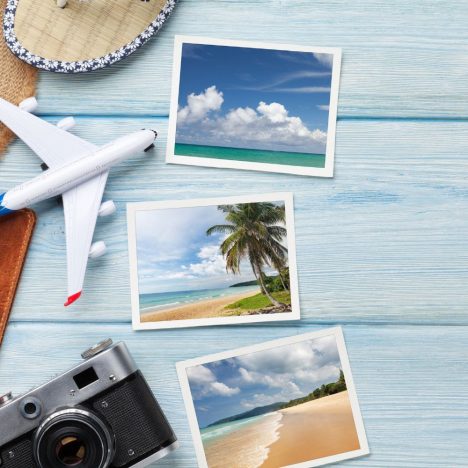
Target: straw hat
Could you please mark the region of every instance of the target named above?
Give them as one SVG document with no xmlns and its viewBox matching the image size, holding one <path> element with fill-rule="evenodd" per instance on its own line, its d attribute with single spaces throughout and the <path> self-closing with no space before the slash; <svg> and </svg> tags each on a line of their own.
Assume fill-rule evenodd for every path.
<svg viewBox="0 0 468 468">
<path fill-rule="evenodd" d="M 175 8 L 177 0 L 84 0 L 8 0 L 4 17 L 4 36 L 9 49 L 22 60 L 36 67 L 55 72 L 66 73 L 74 73 L 90 71 L 108 66 L 126 57 L 143 45 L 156 34 Z"/>
<path fill-rule="evenodd" d="M 18 105 L 22 100 L 35 95 L 35 90 L 38 70 L 19 60 L 11 54 L 2 37 L 0 37 L 0 97 Z M 0 156 L 14 136 L 14 135 L 7 127 L 0 123 Z M 7 2 L 6 0 L 0 0 L 0 19 Z"/>
</svg>

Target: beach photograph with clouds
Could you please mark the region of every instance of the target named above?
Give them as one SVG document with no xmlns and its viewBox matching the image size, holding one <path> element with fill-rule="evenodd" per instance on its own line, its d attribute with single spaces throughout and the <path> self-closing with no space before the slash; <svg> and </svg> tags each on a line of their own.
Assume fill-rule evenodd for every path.
<svg viewBox="0 0 468 468">
<path fill-rule="evenodd" d="M 299 319 L 299 307 L 294 238 L 293 202 L 291 193 L 278 193 L 252 196 L 228 197 L 217 199 L 132 203 L 127 206 L 132 306 L 132 321 L 135 329 L 164 328 Z"/>
<path fill-rule="evenodd" d="M 199 466 L 213 468 L 276 468 L 288 466 L 301 467 L 317 466 L 363 455 L 369 452 L 341 329 L 336 328 L 317 332 L 304 334 L 178 363 L 177 368 L 198 459 Z"/>
<path fill-rule="evenodd" d="M 177 36 L 175 42 L 173 83 L 166 162 L 332 177 L 333 172 L 334 149 L 341 49 L 286 46 Z"/>
</svg>

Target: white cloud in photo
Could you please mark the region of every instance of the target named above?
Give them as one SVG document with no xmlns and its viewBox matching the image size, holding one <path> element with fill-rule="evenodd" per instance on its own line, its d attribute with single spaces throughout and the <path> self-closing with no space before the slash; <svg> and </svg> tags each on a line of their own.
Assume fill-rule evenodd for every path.
<svg viewBox="0 0 468 468">
<path fill-rule="evenodd" d="M 253 86 L 241 86 L 234 88 L 236 89 L 252 91 L 262 91 L 267 90 L 273 92 L 278 91 L 277 87 L 294 81 L 301 80 L 308 78 L 316 78 L 323 77 L 331 75 L 331 70 L 327 71 L 317 71 L 304 70 L 300 71 L 289 72 L 284 74 L 273 81 Z"/>
<path fill-rule="evenodd" d="M 294 375 L 296 381 L 302 384 L 306 384 L 310 382 L 322 381 L 327 380 L 334 380 L 338 377 L 340 368 L 338 362 L 333 364 L 326 365 L 312 371 L 312 372 L 306 369 L 298 370 Z"/>
<path fill-rule="evenodd" d="M 240 263 L 240 272 L 235 274 L 226 270 L 226 260 L 222 254 L 219 247 L 226 236 L 219 234 L 207 236 L 206 231 L 211 226 L 225 223 L 225 214 L 220 211 L 216 205 L 176 208 L 156 208 L 137 211 L 135 217 L 139 293 L 143 294 L 193 290 L 227 288 L 235 284 L 253 280 L 254 276 L 249 260 L 244 257 Z M 265 268 L 265 274 L 276 274 L 271 268 Z"/>
<path fill-rule="evenodd" d="M 236 394 L 240 392 L 240 390 L 238 387 L 234 388 L 229 387 L 225 384 L 217 381 L 212 383 L 211 382 L 210 391 L 213 394 L 217 394 L 221 396 L 231 396 Z"/>
<path fill-rule="evenodd" d="M 293 399 L 302 397 L 303 393 L 295 383 L 291 382 L 287 382 L 283 388 L 276 393 L 272 394 L 261 393 L 257 393 L 247 400 L 245 399 L 240 402 L 241 406 L 247 410 L 249 410 L 258 407 L 266 406 L 274 403 L 283 402 L 288 402 Z"/>
<path fill-rule="evenodd" d="M 317 108 L 324 111 L 329 111 L 329 105 L 317 105 Z"/>
<path fill-rule="evenodd" d="M 196 207 L 192 208 L 156 209 L 138 211 L 135 218 L 139 286 L 141 293 L 162 292 L 178 290 L 183 290 L 187 285 L 187 280 L 191 281 L 190 288 L 201 289 L 226 286 L 237 281 L 225 273 L 221 274 L 221 258 L 213 257 L 213 248 L 206 250 L 203 246 L 212 246 L 215 239 L 206 237 L 205 232 L 208 226 L 221 222 L 223 218 L 215 207 Z M 192 255 L 195 244 L 199 244 L 198 250 L 200 262 L 193 262 L 193 268 L 189 260 L 184 263 L 183 259 Z M 215 272 L 219 273 L 218 277 L 213 276 Z M 209 253 L 212 257 L 205 258 Z M 210 278 L 209 272 L 213 273 Z"/>
<path fill-rule="evenodd" d="M 219 217 L 216 212 L 209 208 L 198 207 L 196 208 L 183 208 L 144 210 L 138 211 L 135 218 L 137 238 L 138 258 L 144 262 L 153 260 L 158 261 L 163 261 L 180 258 L 190 247 L 187 243 L 187 238 L 191 235 L 197 234 L 205 229 L 206 224 L 212 222 L 213 224 L 219 221 Z"/>
<path fill-rule="evenodd" d="M 319 93 L 330 92 L 332 88 L 328 87 L 318 86 L 296 86 L 298 87 L 276 88 L 275 90 L 276 92 L 291 93 L 308 94 Z"/>
<path fill-rule="evenodd" d="M 289 373 L 273 374 L 267 374 L 259 372 L 251 371 L 244 368 L 239 368 L 239 372 L 242 378 L 242 382 L 250 384 L 255 385 L 261 384 L 271 388 L 284 388 L 293 386 L 293 388 L 299 390 L 296 384 L 291 381 L 291 377 Z"/>
<path fill-rule="evenodd" d="M 215 374 L 204 365 L 201 365 L 187 368 L 187 375 L 191 384 L 194 388 L 194 397 L 197 399 L 208 396 L 222 396 L 227 397 L 235 395 L 241 391 L 238 387 L 230 387 L 224 383 L 217 381 Z"/>
<path fill-rule="evenodd" d="M 342 367 L 335 335 L 330 335 L 310 339 L 223 359 L 187 369 L 192 396 L 196 404 L 197 415 L 201 417 L 200 405 L 212 411 L 204 423 L 210 423 L 231 416 L 240 414 L 253 409 L 279 403 L 286 403 L 298 398 L 304 397 L 323 385 L 338 381 Z"/>
<path fill-rule="evenodd" d="M 188 99 L 188 105 L 179 110 L 177 126 L 177 142 L 189 141 L 193 143 L 217 145 L 222 140 L 226 146 L 249 148 L 277 149 L 279 147 L 286 151 L 290 150 L 303 151 L 314 153 L 325 153 L 327 133 L 319 129 L 309 129 L 300 117 L 292 116 L 283 104 L 276 102 L 267 103 L 261 100 L 255 109 L 248 107 L 240 107 L 229 110 L 224 116 L 212 111 L 220 111 L 223 99 L 222 92 L 218 91 L 214 85 L 198 95 L 191 94 Z M 200 104 L 208 100 L 210 105 Z"/>
<path fill-rule="evenodd" d="M 187 374 L 190 380 L 190 382 L 196 385 L 202 385 L 209 384 L 216 380 L 216 378 L 213 373 L 210 369 L 203 365 L 200 365 L 187 368 Z"/>
<path fill-rule="evenodd" d="M 178 109 L 178 120 L 179 124 L 190 123 L 204 119 L 209 112 L 219 110 L 224 102 L 223 93 L 218 91 L 214 85 L 204 90 L 204 93 L 197 94 L 191 93 L 187 98 L 187 104 L 185 107 Z"/>
<path fill-rule="evenodd" d="M 256 393 L 253 398 L 244 399 L 241 403 L 244 408 L 253 408 L 257 406 L 264 406 L 275 402 L 286 401 L 302 396 L 321 382 L 329 382 L 338 379 L 341 366 L 335 336 L 330 336 L 275 348 L 232 358 L 233 363 L 237 364 L 238 375 L 230 380 L 230 384 L 245 390 L 249 388 L 265 388 L 264 392 Z"/>
<path fill-rule="evenodd" d="M 317 369 L 330 362 L 339 360 L 338 352 L 334 336 L 329 336 L 318 339 L 301 342 L 291 345 L 287 345 L 263 351 L 235 357 L 240 366 L 248 370 L 263 373 L 268 375 L 277 374 L 293 374 L 304 369 L 311 371 Z"/>
<path fill-rule="evenodd" d="M 303 54 L 294 54 L 282 52 L 278 51 L 278 56 L 284 60 L 294 63 L 300 64 L 304 65 L 308 63 L 308 57 Z M 333 54 L 325 53 L 312 53 L 313 57 L 324 67 L 328 69 L 332 70 L 333 62 Z"/>
<path fill-rule="evenodd" d="M 201 248 L 197 255 L 202 260 L 198 263 L 193 263 L 186 267 L 192 274 L 202 276 L 215 276 L 226 273 L 226 263 L 223 257 L 220 253 L 219 246 L 217 245 L 206 245 Z"/>
<path fill-rule="evenodd" d="M 333 65 L 333 58 L 334 58 L 333 54 L 325 53 L 313 53 L 314 56 L 319 63 L 327 67 L 328 68 L 332 69 Z"/>
</svg>

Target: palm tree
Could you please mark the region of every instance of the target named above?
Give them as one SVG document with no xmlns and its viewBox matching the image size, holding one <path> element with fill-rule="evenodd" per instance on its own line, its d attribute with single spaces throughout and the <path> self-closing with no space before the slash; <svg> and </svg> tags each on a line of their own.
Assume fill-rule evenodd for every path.
<svg viewBox="0 0 468 468">
<path fill-rule="evenodd" d="M 287 260 L 286 255 L 282 257 L 276 257 L 271 259 L 274 267 L 278 273 L 279 278 L 283 288 L 286 292 L 289 290 L 285 282 L 285 278 L 283 277 L 283 273 L 287 267 Z M 286 214 L 284 205 L 279 205 L 281 206 L 277 206 L 278 213 L 282 219 L 282 223 L 285 224 L 286 222 Z M 289 272 L 288 270 L 287 276 L 289 276 Z"/>
<path fill-rule="evenodd" d="M 281 243 L 287 232 L 285 227 L 279 225 L 285 223 L 285 217 L 284 208 L 268 202 L 261 202 L 257 203 L 250 203 L 230 205 L 221 205 L 217 208 L 226 214 L 225 218 L 228 224 L 214 225 L 207 230 L 207 235 L 220 233 L 228 235 L 221 244 L 220 250 L 226 260 L 226 270 L 236 274 L 240 273 L 240 262 L 246 257 L 249 261 L 253 272 L 260 286 L 262 292 L 274 306 L 285 306 L 270 294 L 265 284 L 263 268 L 266 264 L 275 268 L 286 263 L 287 250 Z"/>
</svg>

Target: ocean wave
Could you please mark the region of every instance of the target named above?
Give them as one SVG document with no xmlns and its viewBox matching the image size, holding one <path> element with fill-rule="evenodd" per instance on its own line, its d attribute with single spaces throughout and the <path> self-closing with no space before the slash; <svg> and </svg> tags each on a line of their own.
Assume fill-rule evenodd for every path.
<svg viewBox="0 0 468 468">
<path fill-rule="evenodd" d="M 218 438 L 226 434 L 236 431 L 242 427 L 250 425 L 269 415 L 265 414 L 266 415 L 257 416 L 249 418 L 233 421 L 214 426 L 211 426 L 202 430 L 202 440 L 207 441 Z"/>
<path fill-rule="evenodd" d="M 200 302 L 233 296 L 242 293 L 249 293 L 259 290 L 259 288 L 255 286 L 253 287 L 229 288 L 224 288 L 209 290 L 186 291 L 163 293 L 157 293 L 143 294 L 139 296 L 140 304 L 140 312 L 143 313 L 153 311 L 161 311 L 165 309 L 169 309 L 174 306 L 181 305 L 195 304 Z"/>
<path fill-rule="evenodd" d="M 168 304 L 157 305 L 151 306 L 144 308 L 141 309 L 141 312 L 151 311 L 155 311 L 168 308 L 169 307 L 174 306 L 181 303 L 178 300 L 177 302 L 167 303 Z"/>
<path fill-rule="evenodd" d="M 209 429 L 202 434 L 202 439 L 208 464 L 212 468 L 225 468 L 226 466 L 238 468 L 257 468 L 261 466 L 268 457 L 269 447 L 279 439 L 279 429 L 281 425 L 281 420 L 283 416 L 280 412 L 274 412 L 265 415 L 225 424 Z M 232 460 L 228 459 L 231 455 Z"/>
<path fill-rule="evenodd" d="M 275 418 L 271 422 L 272 429 L 272 433 L 271 437 L 269 441 L 266 445 L 264 444 L 261 450 L 261 459 L 255 468 L 259 468 L 267 459 L 270 451 L 270 447 L 278 440 L 280 435 L 281 421 L 283 417 L 283 414 L 279 412 L 274 412 Z"/>
</svg>

